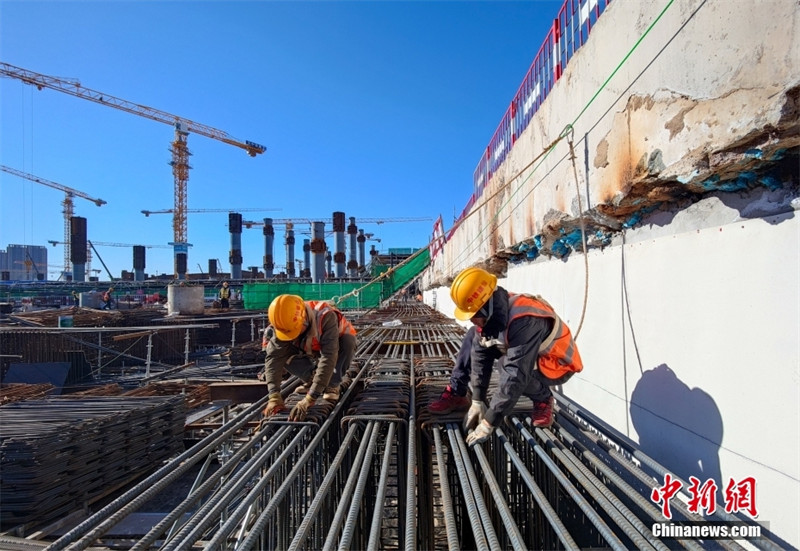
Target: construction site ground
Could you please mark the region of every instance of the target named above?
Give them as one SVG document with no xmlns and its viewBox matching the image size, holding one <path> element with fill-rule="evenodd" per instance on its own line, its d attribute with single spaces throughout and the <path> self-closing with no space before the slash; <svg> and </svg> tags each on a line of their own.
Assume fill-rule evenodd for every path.
<svg viewBox="0 0 800 551">
<path fill-rule="evenodd" d="M 376 310 L 346 312 L 359 332 L 357 354 L 345 377 L 339 402 L 317 401 L 305 422 L 288 422 L 286 414 L 263 420 L 267 386 L 256 377 L 264 365 L 260 334 L 267 322 L 263 312 L 209 310 L 203 317 L 167 317 L 159 309 L 122 311 L 73 310 L 74 327 L 58 327 L 59 310 L 16 315 L 2 329 L 3 375 L 25 369 L 13 357 L 33 366 L 61 364 L 60 382 L 4 383 L 0 390 L 1 516 L 0 549 L 163 549 L 721 549 L 779 548 L 764 529 L 757 540 L 655 535 L 653 525 L 665 522 L 663 504 L 651 497 L 667 470 L 556 388 L 557 422 L 549 429 L 534 428 L 530 422 L 531 402 L 524 397 L 487 443 L 468 448 L 462 426 L 463 411 L 435 417 L 426 408 L 445 388 L 465 329 L 429 307 L 413 300 L 391 301 Z M 712 520 L 692 512 L 686 499 L 676 497 L 669 502 L 673 522 L 743 521 L 718 509 Z M 287 375 L 280 390 L 289 409 L 302 397 L 294 391 L 301 381 Z M 493 376 L 490 397 L 499 377 Z"/>
</svg>

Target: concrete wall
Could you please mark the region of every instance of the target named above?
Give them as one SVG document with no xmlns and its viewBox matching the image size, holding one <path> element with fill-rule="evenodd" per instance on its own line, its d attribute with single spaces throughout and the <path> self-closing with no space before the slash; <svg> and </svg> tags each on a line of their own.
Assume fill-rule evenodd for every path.
<svg viewBox="0 0 800 551">
<path fill-rule="evenodd" d="M 443 253 L 434 260 L 430 283 L 446 283 L 453 272 L 491 257 L 508 258 L 534 246 L 537 254 L 561 255 L 576 244 L 568 238 L 576 230 L 581 212 L 588 227 L 590 245 L 602 245 L 620 228 L 635 225 L 642 214 L 654 209 L 694 202 L 713 190 L 737 191 L 750 186 L 774 187 L 781 175 L 796 168 L 796 159 L 786 160 L 786 151 L 796 151 L 800 141 L 798 116 L 800 89 L 798 10 L 794 0 L 766 0 L 759 2 L 731 2 L 720 0 L 677 1 L 659 18 L 667 2 L 613 2 L 597 23 L 587 44 L 575 55 L 543 105 L 521 136 Z M 571 123 L 576 162 L 571 162 L 568 140 L 558 138 Z M 635 45 L 652 23 L 652 29 Z"/>
<path fill-rule="evenodd" d="M 750 476 L 756 477 L 759 519 L 794 547 L 800 544 L 797 519 L 800 515 L 800 417 L 798 368 L 800 358 L 800 225 L 796 211 L 762 219 L 738 220 L 731 223 L 653 237 L 648 227 L 631 233 L 629 242 L 589 252 L 587 309 L 577 340 L 586 368 L 562 388 L 565 394 L 641 445 L 641 449 L 680 477 L 712 478 L 719 485 Z M 572 255 L 567 261 L 547 259 L 511 266 L 499 284 L 512 291 L 542 294 L 555 307 L 574 332 L 579 326 L 583 309 L 586 271 L 582 256 Z M 425 290 L 424 300 L 452 317 L 453 307 L 447 287 Z"/>
<path fill-rule="evenodd" d="M 478 263 L 496 272 L 508 290 L 543 294 L 576 332 L 587 307 L 578 342 L 587 369 L 563 388 L 567 395 L 640 444 L 642 449 L 681 477 L 713 478 L 719 486 L 750 476 L 756 477 L 759 518 L 790 546 L 800 546 L 800 308 L 800 227 L 798 223 L 799 66 L 798 4 L 792 0 L 749 2 L 687 0 L 672 3 L 619 70 L 609 79 L 618 64 L 669 3 L 614 1 L 600 20 L 589 42 L 576 56 L 471 213 L 423 277 L 425 302 L 452 316 L 447 285 L 460 269 Z M 573 123 L 581 204 L 579 208 L 568 144 L 563 139 L 548 153 L 542 154 L 568 123 Z M 582 222 L 590 239 L 587 257 L 575 236 Z M 584 260 L 588 258 L 588 299 L 584 301 L 587 276 Z"/>
</svg>

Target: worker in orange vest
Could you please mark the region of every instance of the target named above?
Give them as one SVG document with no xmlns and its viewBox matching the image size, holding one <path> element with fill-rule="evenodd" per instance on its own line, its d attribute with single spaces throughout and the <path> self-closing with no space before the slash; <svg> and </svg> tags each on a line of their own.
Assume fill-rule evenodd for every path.
<svg viewBox="0 0 800 551">
<path fill-rule="evenodd" d="M 554 401 L 550 386 L 563 384 L 583 368 L 581 357 L 569 329 L 547 302 L 539 296 L 511 293 L 497 285 L 497 277 L 480 268 L 472 267 L 460 272 L 451 285 L 451 297 L 456 306 L 455 317 L 462 321 L 471 321 L 475 328 L 468 333 L 462 351 L 469 342 L 470 349 L 469 360 L 464 356 L 459 370 L 454 369 L 453 379 L 438 402 L 461 398 L 453 393 L 453 387 L 462 388 L 466 386 L 465 377 L 471 379 L 472 401 L 464 420 L 465 430 L 471 430 L 466 440 L 470 445 L 486 441 L 505 416 L 509 414 L 521 396 L 526 396 L 533 401 L 532 422 L 535 427 L 550 427 L 554 418 Z M 498 363 L 500 377 L 498 388 L 487 408 L 486 394 L 495 359 Z M 438 406 L 435 401 L 428 409 L 435 412 Z"/>
<path fill-rule="evenodd" d="M 301 421 L 305 419 L 309 408 L 320 398 L 333 402 L 339 400 L 342 377 L 352 361 L 356 347 L 356 332 L 353 326 L 338 309 L 323 301 L 305 301 L 297 295 L 284 294 L 277 297 L 269 304 L 268 315 L 271 326 L 265 330 L 268 339 L 263 377 L 268 386 L 269 401 L 264 411 L 264 416 L 271 416 L 285 409 L 280 387 L 284 369 L 301 379 L 303 384 L 297 391 L 306 395 L 289 413 L 289 421 Z"/>
</svg>

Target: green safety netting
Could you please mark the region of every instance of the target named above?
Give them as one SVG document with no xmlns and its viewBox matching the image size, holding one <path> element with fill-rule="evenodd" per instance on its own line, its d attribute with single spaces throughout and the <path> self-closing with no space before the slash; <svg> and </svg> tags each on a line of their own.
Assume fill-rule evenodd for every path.
<svg viewBox="0 0 800 551">
<path fill-rule="evenodd" d="M 394 267 L 386 265 L 373 265 L 371 271 L 372 281 L 315 283 L 305 283 L 293 281 L 281 282 L 248 283 L 243 286 L 244 307 L 248 310 L 266 310 L 273 299 L 280 294 L 296 294 L 307 300 L 325 300 L 334 301 L 339 309 L 366 309 L 378 307 L 384 301 L 413 280 L 429 265 L 430 257 L 427 246 Z"/>
</svg>

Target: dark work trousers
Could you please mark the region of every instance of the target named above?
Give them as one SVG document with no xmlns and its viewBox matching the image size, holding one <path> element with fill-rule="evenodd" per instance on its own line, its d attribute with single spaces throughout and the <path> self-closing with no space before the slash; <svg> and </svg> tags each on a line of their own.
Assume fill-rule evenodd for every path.
<svg viewBox="0 0 800 551">
<path fill-rule="evenodd" d="M 471 366 L 471 347 L 477 331 L 477 327 L 473 325 L 468 331 L 465 336 L 456 357 L 455 364 L 452 371 L 450 381 L 450 386 L 454 394 L 458 396 L 466 396 L 470 380 Z"/>
<path fill-rule="evenodd" d="M 535 369 L 529 382 L 522 394 L 535 402 L 547 402 L 552 395 L 552 392 L 549 387 L 560 385 L 568 381 L 574 373 L 568 372 L 557 379 L 551 379 L 542 374 L 539 369 Z M 498 368 L 502 371 L 504 367 L 505 356 L 498 360 Z"/>
<path fill-rule="evenodd" d="M 469 387 L 471 368 L 471 347 L 477 331 L 477 326 L 471 326 L 464 338 L 457 354 L 450 380 L 450 386 L 454 394 L 458 396 L 465 396 Z M 551 379 L 544 376 L 537 368 L 530 382 L 522 394 L 534 401 L 541 402 L 547 401 L 553 395 L 548 387 L 562 384 L 571 378 L 574 373 L 570 371 L 557 379 Z M 504 356 L 498 362 L 498 369 L 503 369 Z"/>
<path fill-rule="evenodd" d="M 344 334 L 339 337 L 339 351 L 335 368 L 327 387 L 338 387 L 341 383 L 343 375 L 349 367 L 354 357 L 356 346 L 356 336 L 349 334 Z M 312 363 L 311 359 L 307 356 L 294 356 L 286 366 L 287 371 L 296 376 L 306 383 L 311 383 L 313 379 L 316 363 Z"/>
</svg>

